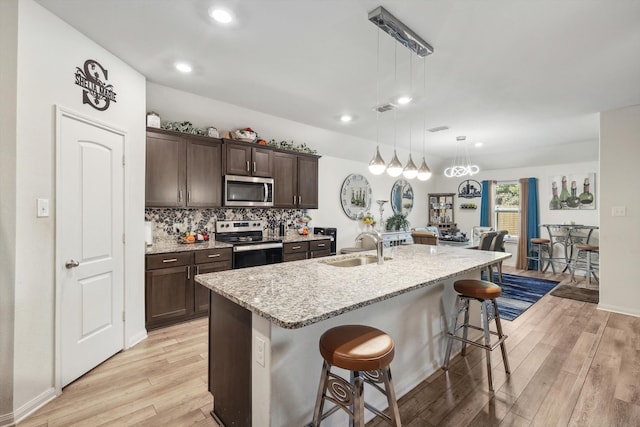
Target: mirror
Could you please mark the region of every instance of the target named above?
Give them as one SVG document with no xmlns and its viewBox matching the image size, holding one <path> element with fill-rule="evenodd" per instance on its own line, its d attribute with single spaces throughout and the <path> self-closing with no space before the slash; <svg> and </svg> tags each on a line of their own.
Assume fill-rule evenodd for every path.
<svg viewBox="0 0 640 427">
<path fill-rule="evenodd" d="M 392 188 L 391 195 L 391 203 L 394 214 L 403 214 L 407 215 L 412 211 L 414 200 L 414 193 L 411 184 L 405 180 L 401 179 L 395 182 Z"/>
</svg>

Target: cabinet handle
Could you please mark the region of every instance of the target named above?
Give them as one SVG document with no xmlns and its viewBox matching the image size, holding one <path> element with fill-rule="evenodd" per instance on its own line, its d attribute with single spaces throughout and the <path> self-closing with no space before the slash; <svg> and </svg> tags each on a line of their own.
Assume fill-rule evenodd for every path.
<svg viewBox="0 0 640 427">
<path fill-rule="evenodd" d="M 302 248 L 300 247 L 302 246 L 293 246 L 292 248 L 293 250 L 298 249 Z"/>
<path fill-rule="evenodd" d="M 293 199 L 293 203 L 295 206 L 296 202 L 296 197 L 294 194 Z"/>
<path fill-rule="evenodd" d="M 253 173 L 257 172 L 256 171 L 256 163 L 254 160 L 253 165 Z"/>
<path fill-rule="evenodd" d="M 187 277 L 188 279 L 192 278 L 190 276 L 190 268 L 191 270 L 190 266 L 187 266 Z"/>
<path fill-rule="evenodd" d="M 161 262 L 165 263 L 168 263 L 177 262 L 177 258 L 172 258 L 170 259 L 165 259 Z"/>
<path fill-rule="evenodd" d="M 219 257 L 222 255 L 220 254 L 211 254 L 206 257 L 210 258 L 214 258 Z"/>
<path fill-rule="evenodd" d="M 191 202 L 190 201 L 190 191 L 187 191 L 187 203 Z"/>
<path fill-rule="evenodd" d="M 250 172 L 250 163 L 248 159 L 246 162 L 246 168 L 247 172 Z"/>
<path fill-rule="evenodd" d="M 298 196 L 298 203 L 300 206 L 301 202 L 301 196 Z"/>
<path fill-rule="evenodd" d="M 179 190 L 178 199 L 179 202 L 182 202 L 182 190 Z"/>
<path fill-rule="evenodd" d="M 200 270 L 199 272 L 200 267 L 198 264 L 196 267 L 196 274 L 200 274 Z"/>
<path fill-rule="evenodd" d="M 324 244 L 319 244 L 316 246 L 320 247 L 324 247 L 326 245 Z"/>
</svg>

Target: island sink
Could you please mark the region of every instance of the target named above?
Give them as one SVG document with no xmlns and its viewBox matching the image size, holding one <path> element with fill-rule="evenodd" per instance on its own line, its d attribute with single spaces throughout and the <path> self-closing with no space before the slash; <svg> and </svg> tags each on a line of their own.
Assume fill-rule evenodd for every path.
<svg viewBox="0 0 640 427">
<path fill-rule="evenodd" d="M 333 266 L 338 267 L 354 267 L 373 263 L 377 263 L 377 255 L 360 255 L 355 257 L 345 259 L 321 261 L 322 263 Z M 385 257 L 384 261 L 390 260 L 393 258 Z"/>
</svg>

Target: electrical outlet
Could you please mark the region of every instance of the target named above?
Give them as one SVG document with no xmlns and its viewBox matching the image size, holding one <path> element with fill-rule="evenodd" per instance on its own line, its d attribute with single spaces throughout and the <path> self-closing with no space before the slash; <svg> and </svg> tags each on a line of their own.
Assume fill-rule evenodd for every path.
<svg viewBox="0 0 640 427">
<path fill-rule="evenodd" d="M 265 342 L 262 338 L 258 337 L 256 337 L 255 342 L 255 352 L 256 362 L 260 365 L 264 367 L 265 365 Z"/>
<path fill-rule="evenodd" d="M 38 198 L 37 201 L 37 217 L 49 217 L 49 199 L 44 199 Z"/>
<path fill-rule="evenodd" d="M 617 206 L 619 207 L 612 207 L 612 216 L 617 217 L 625 217 L 626 215 L 626 207 L 622 206 Z"/>
</svg>

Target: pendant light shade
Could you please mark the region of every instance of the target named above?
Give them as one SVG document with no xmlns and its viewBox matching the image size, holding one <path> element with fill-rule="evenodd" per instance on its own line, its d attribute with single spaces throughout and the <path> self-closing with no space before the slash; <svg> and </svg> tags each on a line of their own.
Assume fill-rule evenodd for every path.
<svg viewBox="0 0 640 427">
<path fill-rule="evenodd" d="M 415 179 L 418 173 L 418 169 L 412 159 L 411 155 L 410 153 L 409 158 L 409 159 L 407 163 L 402 172 L 403 176 L 407 179 Z"/>
<path fill-rule="evenodd" d="M 368 170 L 374 175 L 378 175 L 383 174 L 386 168 L 386 164 L 380 154 L 378 146 L 375 155 L 369 163 Z"/>
<path fill-rule="evenodd" d="M 417 172 L 417 178 L 421 181 L 427 181 L 432 175 L 432 173 L 430 169 L 426 163 L 425 158 L 423 157 L 421 166 L 420 167 Z"/>
<path fill-rule="evenodd" d="M 387 172 L 389 176 L 393 177 L 397 177 L 401 175 L 403 171 L 403 167 L 398 158 L 396 152 L 395 148 L 394 150 L 394 154 L 392 159 L 387 166 Z"/>
</svg>

